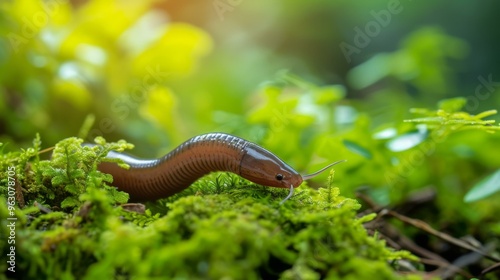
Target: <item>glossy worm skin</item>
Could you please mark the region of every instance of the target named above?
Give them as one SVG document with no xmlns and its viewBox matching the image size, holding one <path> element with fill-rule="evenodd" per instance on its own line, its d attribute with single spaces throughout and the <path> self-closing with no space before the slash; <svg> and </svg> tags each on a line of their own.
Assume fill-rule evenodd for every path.
<svg viewBox="0 0 500 280">
<path fill-rule="evenodd" d="M 168 197 L 185 189 L 202 176 L 215 171 L 226 171 L 234 173 L 255 183 L 267 186 L 283 188 L 297 187 L 303 182 L 303 177 L 271 152 L 251 142 L 231 135 L 220 133 L 210 133 L 191 138 L 166 155 L 158 159 L 140 159 L 124 154 L 116 152 L 109 152 L 107 158 L 119 158 L 131 166 L 129 170 L 120 168 L 116 163 L 104 162 L 99 165 L 99 170 L 112 175 L 114 179 L 113 185 L 129 194 L 132 201 L 148 201 Z"/>
</svg>

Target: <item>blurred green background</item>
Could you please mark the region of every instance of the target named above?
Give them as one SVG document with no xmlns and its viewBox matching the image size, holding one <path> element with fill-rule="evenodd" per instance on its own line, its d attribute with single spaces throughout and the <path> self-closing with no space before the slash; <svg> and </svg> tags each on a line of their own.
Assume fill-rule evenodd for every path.
<svg viewBox="0 0 500 280">
<path fill-rule="evenodd" d="M 234 134 L 263 145 L 301 172 L 311 172 L 331 161 L 346 159 L 350 161 L 337 167 L 336 181 L 348 197 L 362 187 L 383 205 L 401 202 L 415 191 L 430 188 L 436 191 L 439 214 L 432 218 L 443 227 L 456 228 L 457 235 L 479 232 L 484 237 L 499 236 L 500 226 L 492 213 L 499 210 L 498 194 L 475 204 L 464 203 L 463 197 L 474 185 L 500 167 L 499 135 L 479 131 L 464 131 L 452 133 L 438 140 L 431 138 L 427 127 L 406 123 L 402 120 L 414 117 L 409 110 L 414 107 L 436 109 L 439 100 L 462 96 L 467 100 L 463 110 L 474 115 L 486 110 L 498 109 L 500 102 L 500 37 L 498 31 L 500 2 L 491 0 L 478 2 L 466 1 L 252 1 L 241 0 L 179 1 L 12 0 L 0 2 L 0 142 L 8 143 L 6 150 L 29 146 L 36 133 L 40 133 L 44 147 L 49 147 L 64 138 L 79 135 L 91 143 L 96 136 L 103 136 L 109 141 L 124 139 L 136 145 L 133 153 L 143 157 L 161 156 L 188 138 L 205 132 L 220 131 Z M 463 228 L 463 221 L 449 222 L 450 217 L 462 217 L 469 226 Z M 490 229 L 486 232 L 476 226 L 486 222 Z M 89 129 L 83 129 L 85 121 L 94 125 Z"/>
<path fill-rule="evenodd" d="M 498 48 L 500 37 L 495 30 L 498 25 L 496 12 L 500 5 L 497 1 L 442 1 L 429 3 L 414 1 L 294 1 L 221 1 L 66 1 L 60 0 L 32 1 L 22 0 L 1 2 L 0 43 L 1 114 L 0 127 L 3 141 L 23 142 L 32 139 L 36 131 L 41 132 L 45 145 L 52 145 L 62 138 L 77 134 L 86 116 L 92 113 L 96 118 L 94 135 L 101 133 L 109 140 L 126 138 L 135 143 L 140 154 L 157 155 L 162 147 L 170 147 L 191 136 L 208 131 L 238 129 L 227 125 L 235 120 L 231 113 L 242 119 L 263 101 L 259 92 L 263 84 L 276 80 L 276 73 L 284 69 L 319 86 L 332 84 L 345 86 L 348 104 L 354 104 L 366 112 L 377 114 L 406 114 L 409 107 L 430 106 L 442 98 L 457 96 L 474 96 L 481 77 L 500 81 Z M 499 102 L 497 82 L 487 101 L 479 100 L 477 106 L 471 102 L 471 114 L 495 107 Z"/>
</svg>

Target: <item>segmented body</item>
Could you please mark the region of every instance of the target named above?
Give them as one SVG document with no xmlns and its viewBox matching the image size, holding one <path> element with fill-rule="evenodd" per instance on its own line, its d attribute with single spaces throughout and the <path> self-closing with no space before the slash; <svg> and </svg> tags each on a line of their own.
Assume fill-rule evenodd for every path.
<svg viewBox="0 0 500 280">
<path fill-rule="evenodd" d="M 210 133 L 191 138 L 163 157 L 156 159 L 139 159 L 122 153 L 114 152 L 108 153 L 107 157 L 121 159 L 131 167 L 127 170 L 119 167 L 116 163 L 104 162 L 99 165 L 99 170 L 112 175 L 114 179 L 113 184 L 121 190 L 129 193 L 132 201 L 154 200 L 170 196 L 183 190 L 188 187 L 199 178 L 213 171 L 228 171 L 239 175 L 255 183 L 276 187 L 288 188 L 292 185 L 299 186 L 303 177 L 272 153 L 253 143 L 235 136 L 222 133 Z"/>
</svg>

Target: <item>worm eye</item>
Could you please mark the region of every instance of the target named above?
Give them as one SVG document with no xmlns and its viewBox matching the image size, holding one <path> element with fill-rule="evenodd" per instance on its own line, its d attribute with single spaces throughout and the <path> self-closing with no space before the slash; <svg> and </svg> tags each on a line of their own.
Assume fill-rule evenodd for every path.
<svg viewBox="0 0 500 280">
<path fill-rule="evenodd" d="M 277 174 L 276 177 L 277 180 L 279 181 L 283 180 L 284 176 L 281 174 Z"/>
</svg>

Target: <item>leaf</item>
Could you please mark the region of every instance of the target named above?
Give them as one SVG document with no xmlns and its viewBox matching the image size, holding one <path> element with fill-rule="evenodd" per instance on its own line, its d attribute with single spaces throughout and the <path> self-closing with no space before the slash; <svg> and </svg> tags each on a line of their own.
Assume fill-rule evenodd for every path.
<svg viewBox="0 0 500 280">
<path fill-rule="evenodd" d="M 347 140 L 343 140 L 343 143 L 346 147 L 347 148 L 353 152 L 362 156 L 368 159 L 372 159 L 372 155 L 370 151 L 363 147 L 352 141 Z"/>
<path fill-rule="evenodd" d="M 495 172 L 489 175 L 475 185 L 464 197 L 464 201 L 470 203 L 487 197 L 499 191 L 500 191 L 500 169 Z"/>
<path fill-rule="evenodd" d="M 127 202 L 129 198 L 129 194 L 125 192 L 121 191 L 117 191 L 119 190 L 113 188 L 112 190 L 111 188 L 111 193 L 113 197 L 116 202 L 122 204 Z"/>
<path fill-rule="evenodd" d="M 441 117 L 426 117 L 422 118 L 417 118 L 408 120 L 404 120 L 404 122 L 424 123 L 440 123 L 444 122 L 444 119 Z"/>
<path fill-rule="evenodd" d="M 80 191 L 78 187 L 74 184 L 68 184 L 65 186 L 65 190 L 72 194 L 80 194 Z"/>
<path fill-rule="evenodd" d="M 377 132 L 373 134 L 373 138 L 376 139 L 389 139 L 397 135 L 397 129 L 393 127 L 390 127 Z"/>
<path fill-rule="evenodd" d="M 345 89 L 343 86 L 335 85 L 329 85 L 331 86 L 326 86 L 318 88 L 314 91 L 315 96 L 316 94 L 316 100 L 317 104 L 326 104 L 330 103 L 335 102 L 344 98 L 345 94 Z"/>
<path fill-rule="evenodd" d="M 71 171 L 71 177 L 76 179 L 77 178 L 84 178 L 86 175 L 85 171 L 81 169 L 75 169 Z"/>
<path fill-rule="evenodd" d="M 52 185 L 54 186 L 58 186 L 63 184 L 67 182 L 67 177 L 63 175 L 58 175 L 54 176 L 51 180 Z"/>
<path fill-rule="evenodd" d="M 377 215 L 376 213 L 371 213 L 369 214 L 361 217 L 357 220 L 355 221 L 360 224 L 361 224 L 369 222 L 375 219 Z"/>
<path fill-rule="evenodd" d="M 122 162 L 119 162 L 117 163 L 119 167 L 127 170 L 130 169 L 130 165 L 127 164 Z"/>
<path fill-rule="evenodd" d="M 457 112 L 464 107 L 467 102 L 466 98 L 461 97 L 457 97 L 457 98 L 446 99 L 439 102 L 438 105 L 439 109 L 440 109 L 449 113 L 452 113 Z"/>
<path fill-rule="evenodd" d="M 390 150 L 395 152 L 399 152 L 407 150 L 416 146 L 422 142 L 427 138 L 427 133 L 423 130 L 418 130 L 420 131 L 415 131 L 404 134 L 388 142 L 387 141 L 386 147 Z"/>
<path fill-rule="evenodd" d="M 61 207 L 64 208 L 70 208 L 79 205 L 79 201 L 76 198 L 72 197 L 68 197 L 61 202 Z"/>
</svg>

